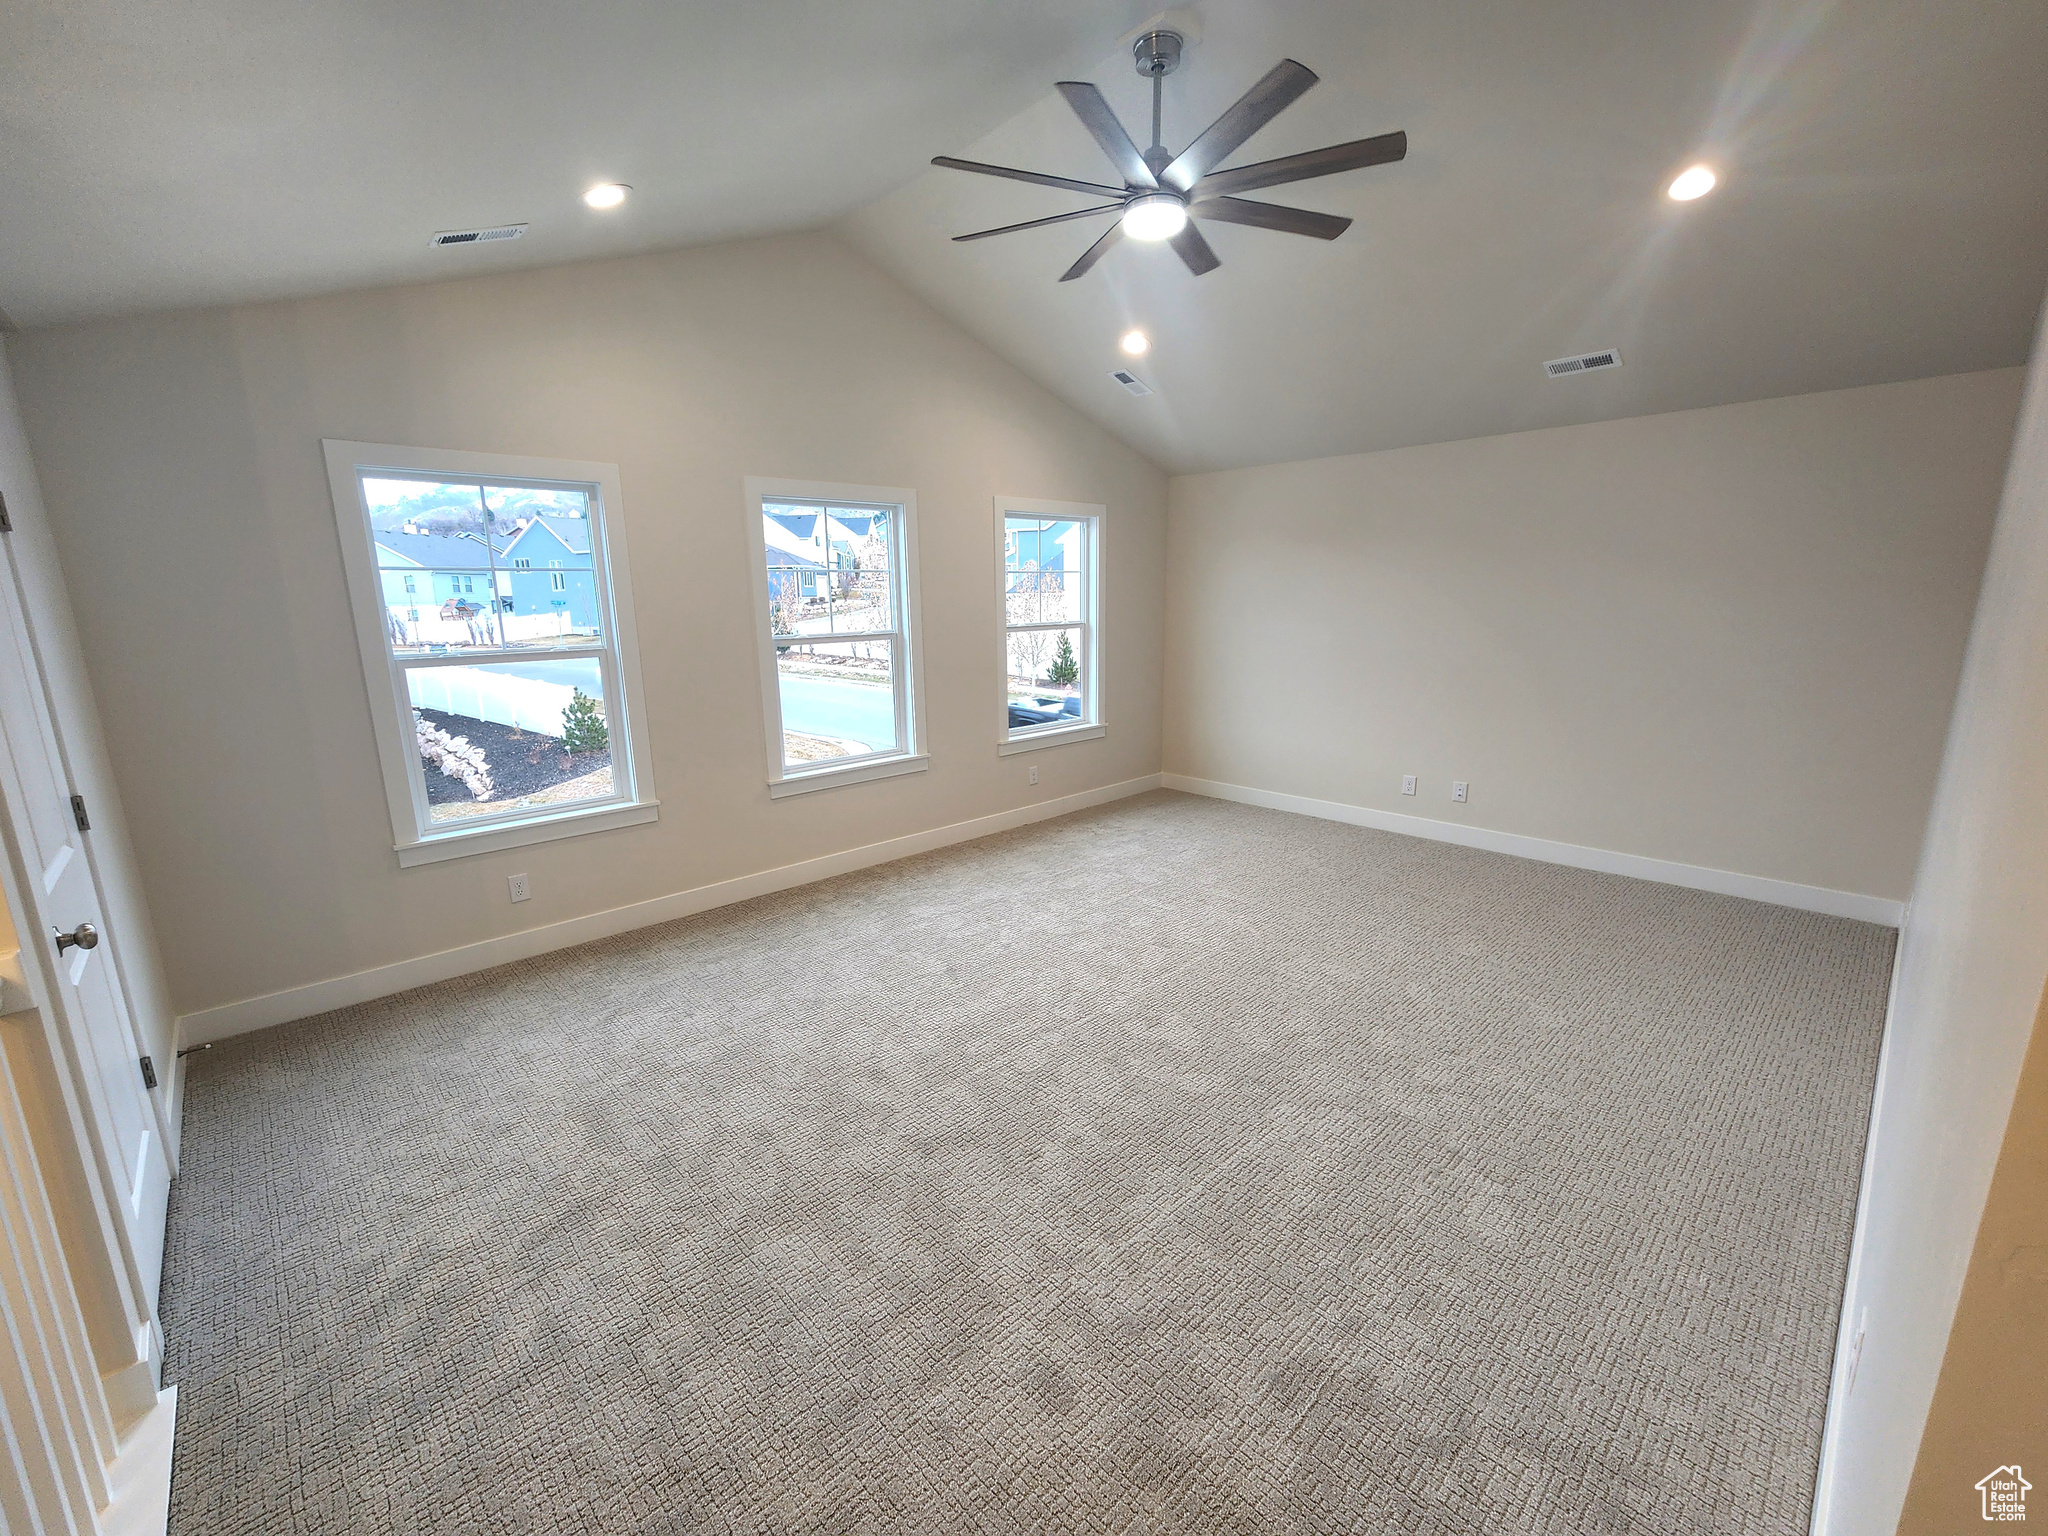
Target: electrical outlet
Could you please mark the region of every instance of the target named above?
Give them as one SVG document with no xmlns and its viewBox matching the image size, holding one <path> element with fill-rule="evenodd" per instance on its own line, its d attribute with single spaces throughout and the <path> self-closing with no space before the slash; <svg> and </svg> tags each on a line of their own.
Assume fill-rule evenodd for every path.
<svg viewBox="0 0 2048 1536">
<path fill-rule="evenodd" d="M 521 873 L 508 876 L 509 900 L 514 903 L 524 902 L 531 897 L 530 883 L 528 875 Z"/>
<path fill-rule="evenodd" d="M 1039 774 L 1038 769 L 1035 765 L 1028 768 L 1028 781 L 1030 785 L 1035 786 L 1039 783 Z"/>
<path fill-rule="evenodd" d="M 1417 777 L 1413 775 L 1404 775 L 1401 784 L 1401 794 L 1411 797 L 1417 793 Z"/>
<path fill-rule="evenodd" d="M 1468 798 L 1468 786 L 1466 781 L 1452 781 L 1451 799 L 1455 802 L 1466 802 Z"/>
</svg>

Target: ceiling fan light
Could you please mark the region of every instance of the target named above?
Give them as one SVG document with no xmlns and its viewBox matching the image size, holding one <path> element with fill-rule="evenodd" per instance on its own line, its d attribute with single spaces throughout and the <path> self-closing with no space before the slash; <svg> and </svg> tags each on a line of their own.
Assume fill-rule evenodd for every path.
<svg viewBox="0 0 2048 1536">
<path fill-rule="evenodd" d="M 1153 242 L 1169 239 L 1177 235 L 1187 226 L 1188 218 L 1185 202 L 1171 194 L 1156 192 L 1133 197 L 1125 206 L 1121 219 L 1124 234 L 1133 240 Z"/>
<path fill-rule="evenodd" d="M 1674 201 L 1692 201 L 1704 196 L 1716 187 L 1718 179 L 1713 169 L 1705 164 L 1695 164 L 1678 175 L 1667 187 L 1667 196 Z"/>
</svg>

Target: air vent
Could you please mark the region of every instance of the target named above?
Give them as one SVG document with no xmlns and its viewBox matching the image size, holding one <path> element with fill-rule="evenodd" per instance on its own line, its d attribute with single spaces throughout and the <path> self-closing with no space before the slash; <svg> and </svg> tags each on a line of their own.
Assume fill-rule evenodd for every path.
<svg viewBox="0 0 2048 1536">
<path fill-rule="evenodd" d="M 430 246 L 435 247 L 475 244 L 521 238 L 528 226 L 522 223 L 481 229 L 437 232 L 431 239 Z"/>
<path fill-rule="evenodd" d="M 1610 347 L 1579 355 L 1546 362 L 1544 366 L 1547 374 L 1553 378 L 1618 367 L 1623 363 L 1618 349 Z"/>
<path fill-rule="evenodd" d="M 1136 396 L 1147 396 L 1154 392 L 1149 386 L 1131 372 L 1119 369 L 1111 371 L 1110 376 L 1126 390 Z"/>
</svg>

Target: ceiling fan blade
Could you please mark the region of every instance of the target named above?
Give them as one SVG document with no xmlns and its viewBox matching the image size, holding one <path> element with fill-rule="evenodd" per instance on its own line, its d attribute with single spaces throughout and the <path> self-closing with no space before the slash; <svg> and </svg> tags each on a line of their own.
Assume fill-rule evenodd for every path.
<svg viewBox="0 0 2048 1536">
<path fill-rule="evenodd" d="M 1185 151 L 1167 166 L 1160 179 L 1184 190 L 1193 186 L 1200 179 L 1319 80 L 1313 72 L 1294 60 L 1282 60 L 1201 134 Z"/>
<path fill-rule="evenodd" d="M 1197 198 L 1233 194 L 1405 159 L 1407 140 L 1404 130 L 1213 173 L 1198 182 L 1192 191 Z"/>
<path fill-rule="evenodd" d="M 1220 261 L 1193 222 L 1188 222 L 1177 235 L 1171 237 L 1170 244 L 1195 276 L 1201 276 L 1221 265 Z"/>
<path fill-rule="evenodd" d="M 938 166 L 1049 186 L 1121 200 L 1126 194 L 1126 189 L 1018 169 L 1002 167 L 945 156 L 934 157 L 931 163 Z"/>
<path fill-rule="evenodd" d="M 1155 187 L 1157 182 L 1142 153 L 1130 137 L 1097 87 L 1087 82 L 1060 82 L 1055 86 L 1105 153 L 1117 171 L 1129 185 L 1147 188 Z"/>
<path fill-rule="evenodd" d="M 1231 197 L 1201 199 L 1189 204 L 1189 215 L 1330 240 L 1337 238 L 1353 223 L 1349 218 Z"/>
<path fill-rule="evenodd" d="M 1106 213 L 1120 213 L 1120 204 L 1105 204 L 1097 206 L 953 237 L 955 242 L 980 240 L 994 236 L 1056 224 Z"/>
<path fill-rule="evenodd" d="M 1122 238 L 1123 227 L 1120 219 L 1111 225 L 1060 278 L 1061 282 L 1073 280 L 1083 275 L 1093 267 L 1109 249 Z"/>
</svg>

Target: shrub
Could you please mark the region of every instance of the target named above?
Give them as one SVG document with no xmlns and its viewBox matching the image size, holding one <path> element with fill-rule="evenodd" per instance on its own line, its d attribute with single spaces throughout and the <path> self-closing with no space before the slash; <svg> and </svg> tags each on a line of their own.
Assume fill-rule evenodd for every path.
<svg viewBox="0 0 2048 1536">
<path fill-rule="evenodd" d="M 605 751 L 608 747 L 608 730 L 601 708 L 596 700 L 579 688 L 574 690 L 572 700 L 564 712 L 563 746 L 571 754 Z"/>
</svg>

